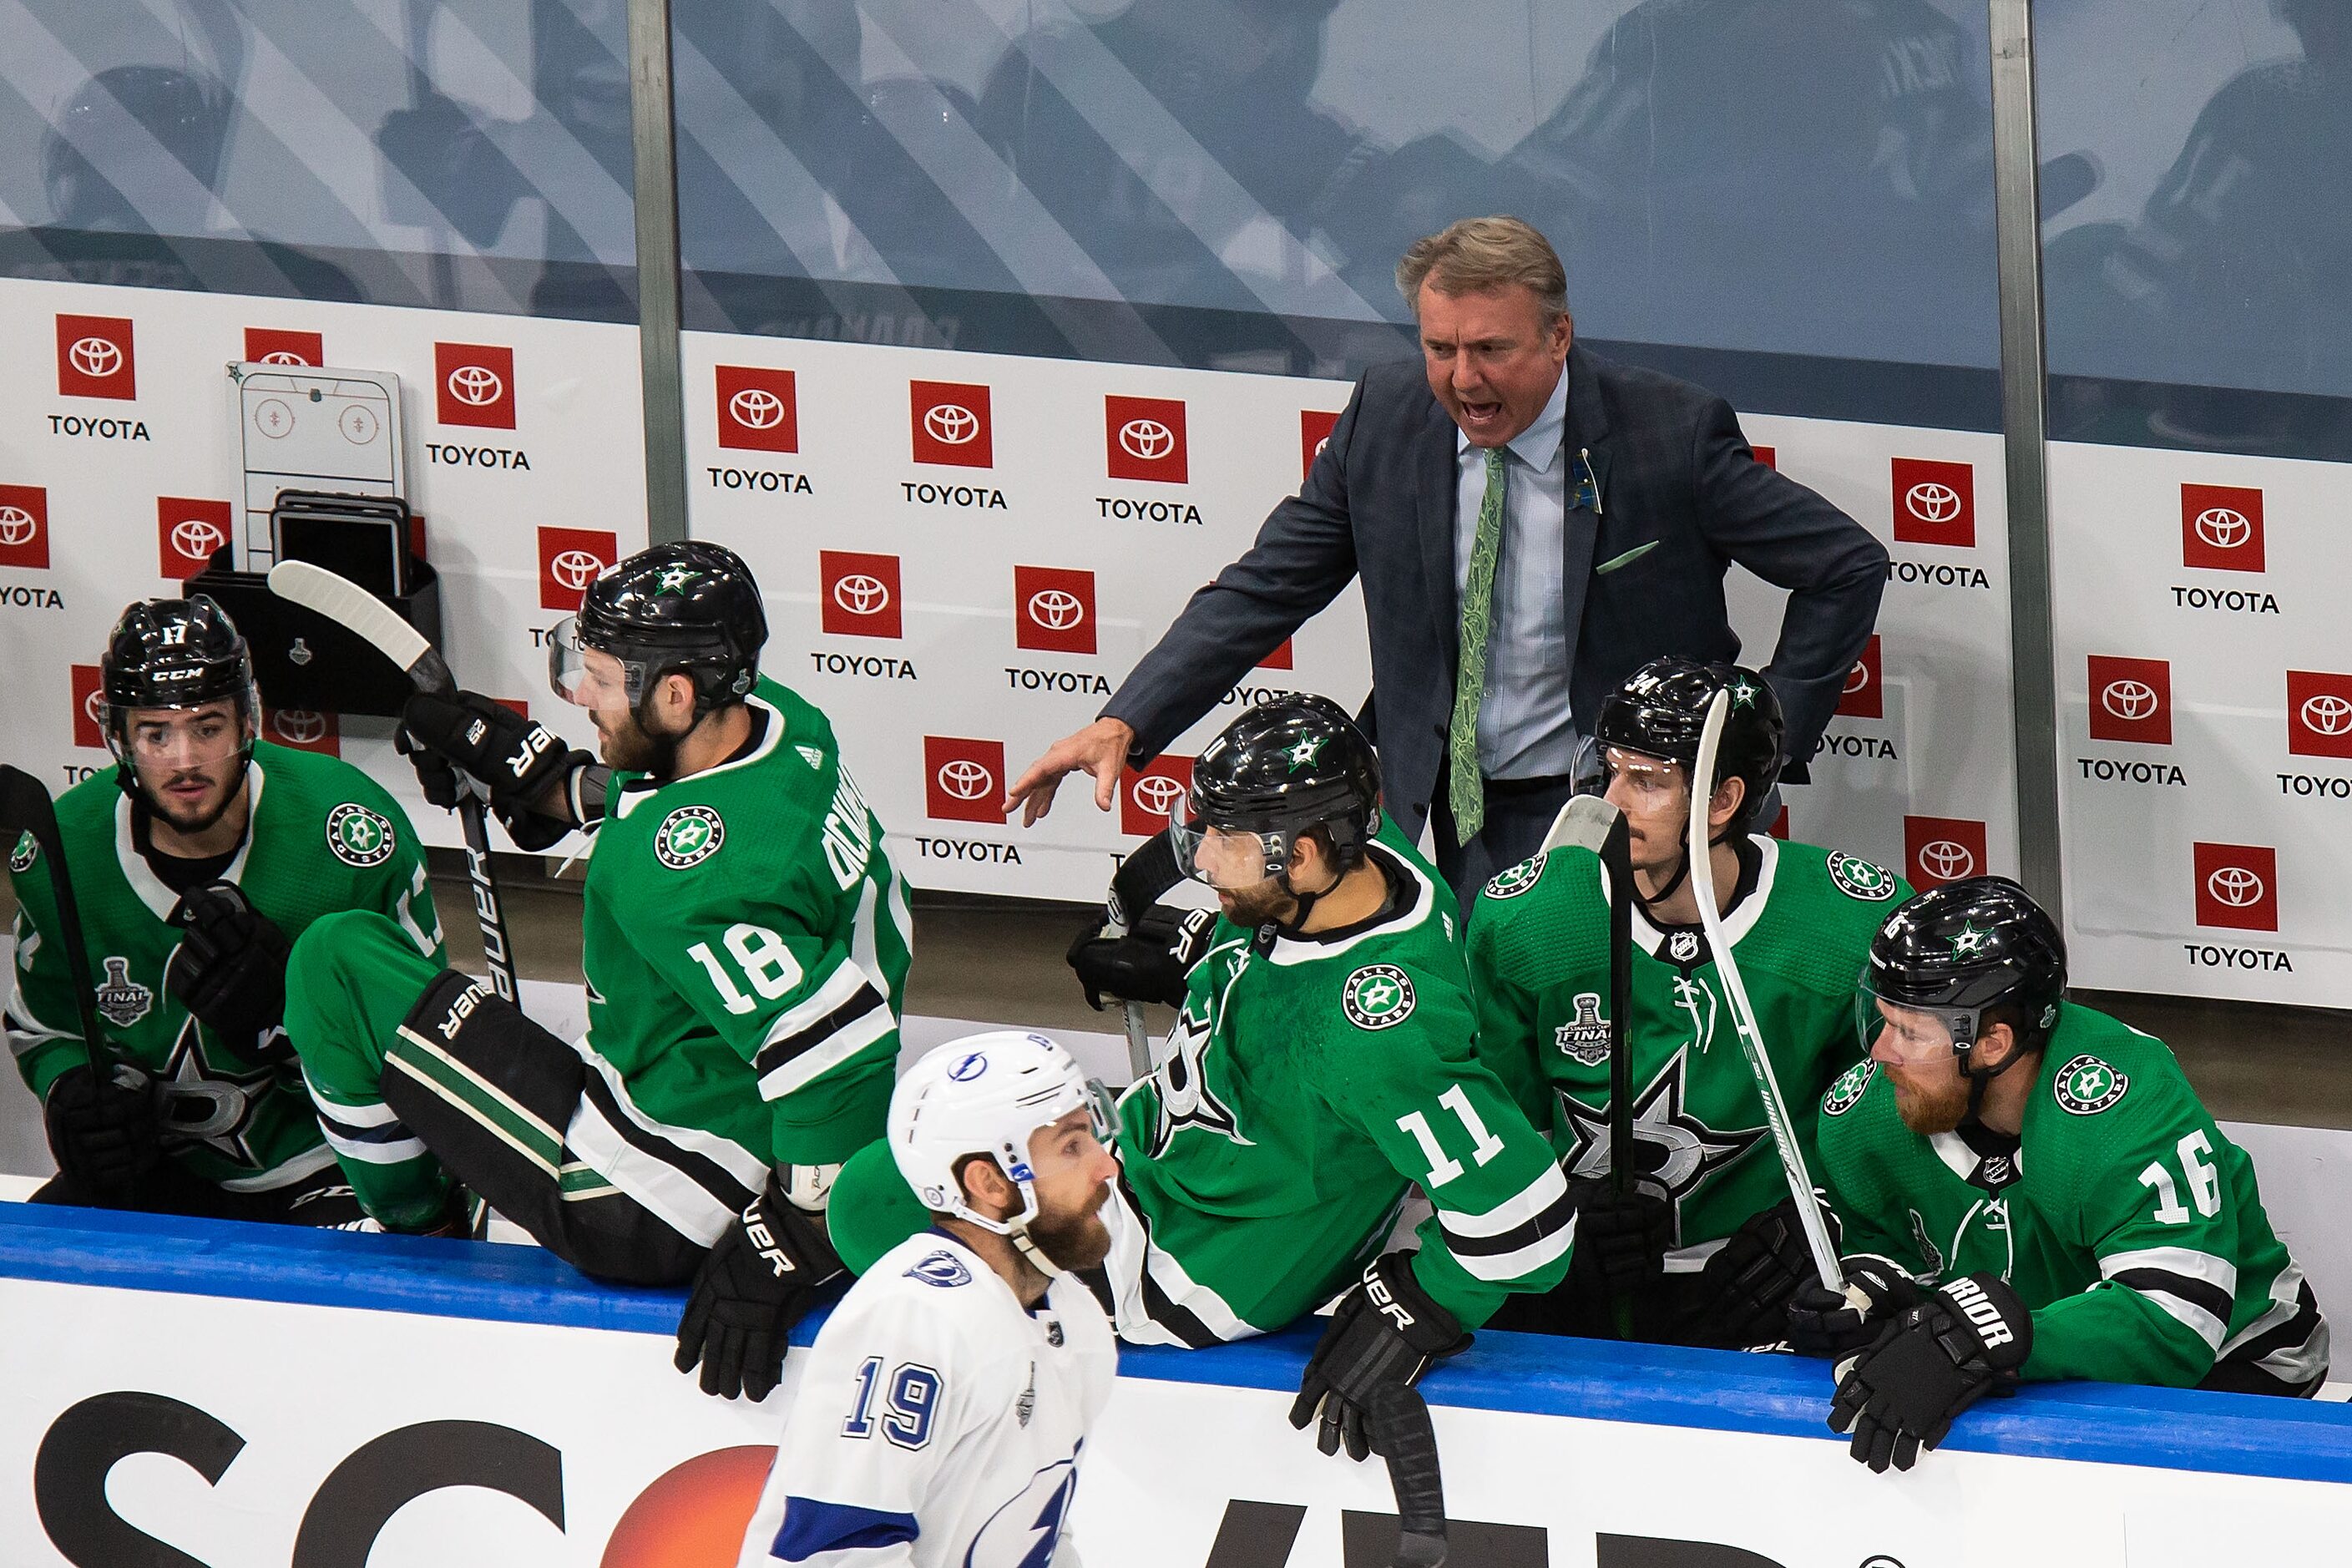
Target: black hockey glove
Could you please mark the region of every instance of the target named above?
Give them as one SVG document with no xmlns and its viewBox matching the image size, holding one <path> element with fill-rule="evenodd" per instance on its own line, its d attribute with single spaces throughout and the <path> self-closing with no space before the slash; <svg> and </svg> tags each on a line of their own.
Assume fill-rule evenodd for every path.
<svg viewBox="0 0 2352 1568">
<path fill-rule="evenodd" d="M 1090 1005 L 1100 1012 L 1106 995 L 1117 1001 L 1155 1002 L 1180 1008 L 1184 1003 L 1189 973 L 1208 949 L 1216 920 L 1215 910 L 1178 909 L 1154 904 L 1142 914 L 1131 932 L 1118 938 L 1102 937 L 1100 923 L 1091 924 L 1074 942 L 1066 958 L 1077 975 Z"/>
<path fill-rule="evenodd" d="M 693 1285 L 678 1330 L 675 1365 L 682 1373 L 700 1365 L 701 1390 L 718 1397 L 763 1399 L 781 1381 L 789 1330 L 809 1308 L 818 1289 L 845 1271 L 821 1226 L 788 1202 L 777 1173 L 772 1173 L 765 1190 L 712 1247 Z"/>
<path fill-rule="evenodd" d="M 1360 1461 L 1372 1452 L 1370 1413 L 1381 1391 L 1391 1385 L 1413 1386 L 1432 1362 L 1466 1350 L 1473 1339 L 1449 1312 L 1427 1296 L 1412 1274 L 1412 1253 L 1396 1250 L 1369 1265 L 1360 1282 L 1341 1299 L 1305 1371 L 1299 1393 L 1288 1415 L 1291 1426 L 1302 1430 L 1319 1418 L 1317 1445 L 1324 1455 L 1335 1454 L 1343 1443 L 1350 1458 Z"/>
<path fill-rule="evenodd" d="M 1887 1323 L 1923 1300 L 1925 1293 L 1908 1275 L 1888 1260 L 1872 1256 L 1842 1259 L 1848 1292 L 1832 1292 L 1815 1279 L 1800 1286 L 1789 1300 L 1787 1335 L 1792 1349 L 1801 1354 L 1829 1358 L 1845 1357 L 1872 1345 Z"/>
<path fill-rule="evenodd" d="M 137 1068 L 117 1062 L 105 1080 L 96 1079 L 87 1061 L 69 1068 L 52 1083 L 43 1107 L 47 1136 L 60 1173 L 91 1196 L 127 1205 L 140 1179 L 154 1168 L 161 1157 L 159 1111 L 152 1080 Z"/>
<path fill-rule="evenodd" d="M 1819 1276 L 1792 1197 L 1748 1218 L 1705 1264 L 1697 1281 L 1696 1304 L 1682 1337 L 1686 1343 L 1707 1348 L 1745 1349 L 1779 1343 L 1787 1333 L 1789 1300 L 1802 1284 L 1819 1284 Z M 1841 1227 L 1834 1214 L 1824 1208 L 1823 1216 L 1832 1248 L 1841 1237 Z"/>
<path fill-rule="evenodd" d="M 1874 1344 L 1844 1369 L 1832 1398 L 1828 1424 L 1834 1432 L 1852 1431 L 1851 1455 L 1876 1473 L 1911 1468 L 1920 1448 L 1937 1447 L 1958 1415 L 1988 1393 L 2013 1384 L 2032 1346 L 2032 1314 L 2015 1292 L 1994 1275 L 1980 1273 L 1950 1281 L 1886 1326 Z"/>
<path fill-rule="evenodd" d="M 1570 1270 L 1578 1294 L 1594 1293 L 1609 1300 L 1638 1299 L 1654 1290 L 1663 1279 L 1664 1257 L 1673 1237 L 1673 1212 L 1664 1200 L 1637 1187 L 1621 1197 L 1608 1178 L 1571 1181 L 1570 1191 L 1576 1208 L 1576 1229 Z"/>
<path fill-rule="evenodd" d="M 574 766 L 587 760 L 586 752 L 574 753 L 548 728 L 484 696 L 463 691 L 453 694 L 418 692 L 411 697 L 403 710 L 397 746 L 411 758 L 430 803 L 446 807 L 456 805 L 457 792 L 452 768 L 483 783 L 491 805 L 503 816 L 535 813 L 543 796 Z"/>
<path fill-rule="evenodd" d="M 278 926 L 255 910 L 238 885 L 217 879 L 194 888 L 182 896 L 178 913 L 184 934 L 164 972 L 166 990 L 229 1046 L 258 1062 L 291 1061 L 293 1054 L 283 1029 L 289 941 Z"/>
</svg>

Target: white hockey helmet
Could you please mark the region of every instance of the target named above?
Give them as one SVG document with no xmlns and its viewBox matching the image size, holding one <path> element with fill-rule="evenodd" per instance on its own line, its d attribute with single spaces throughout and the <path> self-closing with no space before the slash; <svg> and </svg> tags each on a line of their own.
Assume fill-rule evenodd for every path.
<svg viewBox="0 0 2352 1568">
<path fill-rule="evenodd" d="M 1032 1132 L 1080 1109 L 1092 1110 L 1095 1135 L 1108 1143 L 1110 1136 L 1102 1106 L 1076 1061 L 1060 1044 L 1039 1033 L 995 1031 L 953 1040 L 929 1052 L 899 1080 L 891 1098 L 887 1126 L 888 1143 L 900 1173 L 926 1206 L 1012 1238 L 1035 1261 L 1039 1256 L 1026 1243 L 1025 1228 L 1039 1212 L 1027 1148 Z M 1022 1194 L 1023 1210 L 1006 1220 L 983 1215 L 967 1204 L 956 1168 L 972 1154 L 991 1158 Z"/>
</svg>

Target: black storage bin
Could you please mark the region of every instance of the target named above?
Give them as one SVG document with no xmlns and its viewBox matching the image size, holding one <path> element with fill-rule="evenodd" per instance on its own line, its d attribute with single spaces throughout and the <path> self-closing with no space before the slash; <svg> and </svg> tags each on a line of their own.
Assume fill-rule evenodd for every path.
<svg viewBox="0 0 2352 1568">
<path fill-rule="evenodd" d="M 314 611 L 270 593 L 265 574 L 223 570 L 224 551 L 184 587 L 186 595 L 207 594 L 220 605 L 248 641 L 260 692 L 268 707 L 396 717 L 415 689 L 406 675 L 371 644 Z M 409 595 L 383 601 L 436 647 L 440 645 L 442 626 L 437 575 L 428 563 L 411 556 L 408 574 Z"/>
</svg>

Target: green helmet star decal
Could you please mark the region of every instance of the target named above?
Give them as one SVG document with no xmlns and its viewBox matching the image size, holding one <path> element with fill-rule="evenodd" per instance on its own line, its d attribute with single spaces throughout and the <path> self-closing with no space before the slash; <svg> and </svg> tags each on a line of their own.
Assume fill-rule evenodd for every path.
<svg viewBox="0 0 2352 1568">
<path fill-rule="evenodd" d="M 1964 922 L 1963 928 L 1950 938 L 1953 956 L 1957 958 L 1969 958 L 1981 955 L 1987 951 L 1994 932 L 1975 927 L 1972 922 Z"/>
<path fill-rule="evenodd" d="M 1289 764 L 1287 771 L 1293 772 L 1314 763 L 1329 738 L 1322 734 L 1302 738 L 1286 752 Z"/>
<path fill-rule="evenodd" d="M 1742 676 L 1736 679 L 1729 686 L 1733 708 L 1748 708 L 1755 705 L 1759 693 L 1758 685 Z"/>
<path fill-rule="evenodd" d="M 704 574 L 695 568 L 682 565 L 675 565 L 664 569 L 659 577 L 656 596 L 672 594 L 682 594 Z"/>
</svg>

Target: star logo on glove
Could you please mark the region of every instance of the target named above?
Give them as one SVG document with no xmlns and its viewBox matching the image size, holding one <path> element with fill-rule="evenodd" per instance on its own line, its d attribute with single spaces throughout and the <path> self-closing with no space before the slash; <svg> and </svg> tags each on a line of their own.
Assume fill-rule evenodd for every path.
<svg viewBox="0 0 2352 1568">
<path fill-rule="evenodd" d="M 1737 1162 L 1769 1134 L 1766 1127 L 1720 1131 L 1684 1110 L 1688 1047 L 1684 1047 L 1636 1097 L 1633 1107 L 1635 1186 L 1667 1200 L 1675 1214 L 1675 1246 L 1682 1245 L 1681 1205 L 1716 1172 Z M 1570 1180 L 1603 1177 L 1610 1173 L 1609 1116 L 1606 1109 L 1593 1110 L 1562 1090 L 1559 1095 L 1559 1109 L 1577 1140 L 1562 1163 Z"/>
<path fill-rule="evenodd" d="M 1954 958 L 1967 958 L 1979 956 L 1988 951 L 1993 932 L 1974 927 L 1972 922 L 1964 922 L 1962 929 L 1949 939 Z"/>
</svg>

